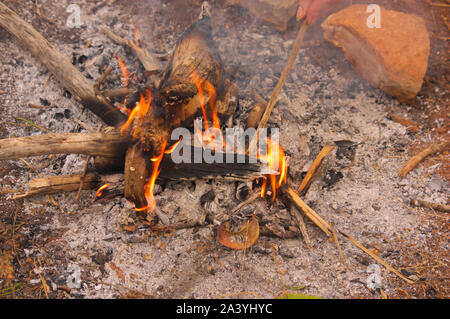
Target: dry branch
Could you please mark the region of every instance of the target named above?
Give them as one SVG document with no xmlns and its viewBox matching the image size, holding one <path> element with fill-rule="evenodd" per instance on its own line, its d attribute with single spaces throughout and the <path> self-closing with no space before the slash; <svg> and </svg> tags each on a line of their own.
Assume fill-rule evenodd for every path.
<svg viewBox="0 0 450 319">
<path fill-rule="evenodd" d="M 391 120 L 402 125 L 406 127 L 409 132 L 413 132 L 415 133 L 419 132 L 420 128 L 419 129 L 419 124 L 402 116 L 391 113 L 387 117 Z"/>
<path fill-rule="evenodd" d="M 324 146 L 315 159 L 313 163 L 307 173 L 305 177 L 302 181 L 297 191 L 300 194 L 306 190 L 309 186 L 311 182 L 317 171 L 321 165 L 325 157 L 331 153 L 336 147 L 337 146 L 333 143 L 334 144 L 328 144 Z"/>
<path fill-rule="evenodd" d="M 298 209 L 299 209 L 315 224 L 329 237 L 332 237 L 333 229 L 330 224 L 329 224 L 322 218 L 304 202 L 296 192 L 288 186 L 283 186 L 281 189 L 291 200 Z"/>
<path fill-rule="evenodd" d="M 430 209 L 444 212 L 449 213 L 450 211 L 450 205 L 441 204 L 433 203 L 430 202 L 417 199 L 411 199 L 411 203 L 413 206 L 420 207 L 425 207 Z"/>
<path fill-rule="evenodd" d="M 29 182 L 28 187 L 28 191 L 22 192 L 12 189 L 8 189 L 5 193 L 18 193 L 13 199 L 27 198 L 31 196 L 65 192 L 77 191 L 82 183 L 83 190 L 95 189 L 104 184 L 114 183 L 115 187 L 108 187 L 101 198 L 106 198 L 112 196 L 124 195 L 124 188 L 120 184 L 124 179 L 122 174 L 108 175 L 104 175 L 100 176 L 95 173 L 88 173 L 82 181 L 80 175 L 58 176 L 53 176 L 35 179 Z M 263 177 L 259 173 L 259 164 L 239 164 L 240 167 L 233 165 L 227 167 L 228 164 L 223 164 L 218 166 L 214 164 L 176 164 L 170 163 L 160 174 L 158 178 L 159 183 L 171 180 L 207 179 L 236 180 L 246 180 Z M 141 188 L 145 183 L 145 179 L 139 182 L 139 175 L 135 179 L 138 183 L 137 191 L 141 192 Z M 139 207 L 143 207 L 146 203 L 145 198 L 139 198 L 131 197 L 140 203 Z M 136 195 L 131 188 L 131 196 L 136 196 Z M 170 158 L 165 158 L 165 162 L 170 162 Z M 172 167 L 172 169 L 167 169 L 167 167 Z"/>
<path fill-rule="evenodd" d="M 117 35 L 107 28 L 104 27 L 100 29 L 105 35 L 117 44 L 128 47 L 133 50 L 137 57 L 144 67 L 145 71 L 153 73 L 153 72 L 157 72 L 162 71 L 163 67 L 161 63 L 151 54 L 147 50 L 136 45 L 131 40 L 127 40 Z"/>
<path fill-rule="evenodd" d="M 302 24 L 299 30 L 295 41 L 290 54 L 289 58 L 281 76 L 273 92 L 270 100 L 266 107 L 265 111 L 260 122 L 258 126 L 257 131 L 250 144 L 249 149 L 253 150 L 256 144 L 259 139 L 259 133 L 266 125 L 269 119 L 274 107 L 278 97 L 288 77 L 295 62 L 303 41 L 305 35 L 308 27 L 306 19 Z"/>
<path fill-rule="evenodd" d="M 399 271 L 388 264 L 382 259 L 378 256 L 365 247 L 360 243 L 352 237 L 340 231 L 339 231 L 341 234 L 356 246 L 366 253 L 382 265 L 392 272 L 405 281 L 410 284 L 414 284 L 414 281 L 408 278 L 399 272 Z"/>
<path fill-rule="evenodd" d="M 296 223 L 299 228 L 306 245 L 307 249 L 311 249 L 311 241 L 306 229 L 306 226 L 302 216 L 297 210 L 296 207 L 292 206 L 289 211 L 291 215 L 294 219 Z"/>
<path fill-rule="evenodd" d="M 29 24 L 22 19 L 4 4 L 0 1 L 0 26 L 17 38 L 21 44 L 27 48 L 31 53 L 37 59 L 51 72 L 64 88 L 71 92 L 75 99 L 102 119 L 107 125 L 116 126 L 123 124 L 126 120 L 126 116 L 117 109 L 110 105 L 104 97 L 96 95 L 94 91 L 94 83 L 83 76 L 70 62 L 67 58 L 63 56 L 60 52 Z"/>
<path fill-rule="evenodd" d="M 53 133 L 42 135 L 5 139 L 0 140 L 0 160 L 8 160 L 43 155 L 69 153 L 76 154 L 82 154 L 94 156 L 115 157 L 119 157 L 124 154 L 126 148 L 129 142 L 128 138 L 116 133 Z"/>
<path fill-rule="evenodd" d="M 36 195 L 51 194 L 63 192 L 69 192 L 78 190 L 81 181 L 81 177 L 79 176 L 54 176 L 42 178 L 38 178 L 30 181 L 28 185 L 29 190 L 23 193 L 18 194 L 13 197 L 13 199 L 20 199 L 25 198 Z M 101 180 L 97 174 L 91 173 L 84 176 L 83 181 L 83 190 L 92 189 L 98 186 Z"/>
<path fill-rule="evenodd" d="M 404 177 L 413 169 L 424 159 L 428 156 L 432 154 L 442 152 L 450 149 L 450 142 L 446 142 L 444 143 L 438 144 L 434 144 L 424 150 L 410 159 L 398 173 L 400 177 Z"/>
</svg>

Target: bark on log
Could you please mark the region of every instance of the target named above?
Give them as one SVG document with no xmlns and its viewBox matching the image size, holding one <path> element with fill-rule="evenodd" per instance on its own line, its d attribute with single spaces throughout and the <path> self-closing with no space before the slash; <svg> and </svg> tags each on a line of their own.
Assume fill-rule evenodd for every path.
<svg viewBox="0 0 450 319">
<path fill-rule="evenodd" d="M 109 157 L 123 157 L 129 142 L 129 138 L 116 133 L 106 133 L 56 133 L 34 136 L 5 139 L 0 140 L 0 160 L 8 160 L 43 155 L 67 153 Z"/>
<path fill-rule="evenodd" d="M 30 181 L 28 185 L 29 190 L 23 193 L 13 196 L 13 199 L 20 199 L 29 197 L 37 195 L 52 194 L 56 193 L 65 192 L 77 191 L 79 187 L 81 180 L 80 175 L 76 176 L 54 176 L 42 178 L 38 178 Z M 97 187 L 101 182 L 101 177 L 94 173 L 89 173 L 84 177 L 83 182 L 83 190 L 92 189 Z"/>
<path fill-rule="evenodd" d="M 28 184 L 28 190 L 13 196 L 13 199 L 19 199 L 26 198 L 37 195 L 44 195 L 65 192 L 77 191 L 81 182 L 80 175 L 70 175 L 66 176 L 51 176 L 43 178 L 32 179 Z M 83 180 L 83 190 L 93 190 L 97 189 L 102 185 L 108 184 L 109 185 L 103 192 L 102 198 L 109 198 L 120 195 L 123 195 L 123 189 L 122 185 L 123 181 L 123 174 L 117 174 L 100 176 L 95 173 L 87 173 Z"/>
<path fill-rule="evenodd" d="M 137 133 L 145 149 L 159 151 L 161 143 L 161 136 L 167 139 L 172 129 L 176 127 L 192 127 L 194 118 L 202 113 L 202 102 L 205 106 L 207 115 L 211 121 L 210 109 L 208 102 L 213 94 L 211 88 L 207 87 L 206 80 L 214 87 L 216 98 L 215 108 L 219 116 L 230 116 L 234 111 L 237 105 L 237 88 L 228 81 L 224 80 L 223 67 L 221 59 L 216 50 L 216 45 L 211 36 L 210 17 L 204 16 L 190 26 L 179 40 L 165 72 L 160 86 L 152 96 L 152 112 L 147 113 L 141 126 Z M 204 91 L 201 98 L 194 80 L 195 76 Z M 154 123 L 157 116 L 162 119 L 158 125 Z"/>
<path fill-rule="evenodd" d="M 137 209 L 147 207 L 147 200 L 145 194 L 145 189 L 146 179 L 149 174 L 149 155 L 145 156 L 140 143 L 137 143 L 127 150 L 124 174 L 125 181 L 124 186 L 124 192 L 125 198 L 134 203 Z"/>
<path fill-rule="evenodd" d="M 51 72 L 64 88 L 71 92 L 75 99 L 98 116 L 107 124 L 113 126 L 120 126 L 126 121 L 127 117 L 116 108 L 110 105 L 104 97 L 96 95 L 94 89 L 94 83 L 85 77 L 71 64 L 69 60 L 65 57 L 50 43 L 38 32 L 4 4 L 0 1 L 0 26 L 17 38 L 21 44 L 28 48 L 32 55 L 36 58 Z"/>
</svg>

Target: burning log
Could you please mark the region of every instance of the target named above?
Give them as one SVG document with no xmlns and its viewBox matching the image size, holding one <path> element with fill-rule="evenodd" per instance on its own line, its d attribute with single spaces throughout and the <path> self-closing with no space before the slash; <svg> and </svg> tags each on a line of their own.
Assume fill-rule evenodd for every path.
<svg viewBox="0 0 450 319">
<path fill-rule="evenodd" d="M 64 88 L 71 92 L 75 99 L 102 119 L 108 125 L 115 126 L 123 124 L 126 120 L 126 116 L 117 109 L 110 105 L 104 97 L 95 94 L 94 87 L 94 83 L 86 78 L 71 64 L 69 60 L 56 50 L 43 36 L 0 1 L 0 26 L 16 37 L 20 43 L 29 49 L 32 55 L 36 58 L 51 72 Z"/>
<path fill-rule="evenodd" d="M 159 166 L 162 160 L 172 130 L 178 127 L 192 127 L 196 116 L 202 114 L 207 122 L 207 114 L 205 106 L 209 103 L 210 107 L 210 114 L 215 128 L 220 128 L 219 120 L 216 105 L 220 107 L 219 114 L 231 115 L 234 111 L 229 108 L 226 100 L 237 95 L 237 90 L 230 82 L 224 80 L 222 61 L 216 50 L 216 46 L 211 36 L 209 7 L 206 2 L 202 7 L 202 12 L 199 19 L 192 25 L 188 29 L 179 40 L 162 79 L 160 86 L 154 90 L 147 90 L 147 100 L 143 99 L 133 111 L 128 123 L 132 126 L 133 135 L 140 141 L 127 152 L 125 164 L 125 197 L 135 203 L 137 211 L 146 207 L 153 208 L 154 201 L 151 189 L 159 172 Z M 153 162 L 153 170 L 146 185 L 146 180 L 150 170 L 150 158 Z M 132 119 L 139 113 L 138 124 Z M 205 122 L 205 129 L 209 126 Z"/>
<path fill-rule="evenodd" d="M 202 15 L 200 19 L 190 26 L 179 40 L 173 53 L 156 94 L 153 94 L 152 106 L 153 112 L 148 112 L 144 117 L 143 123 L 136 131 L 145 149 L 159 150 L 161 145 L 162 137 L 167 140 L 172 129 L 178 127 L 192 127 L 194 119 L 204 111 L 204 106 L 210 101 L 211 106 L 215 108 L 217 99 L 219 110 L 215 109 L 219 115 L 229 115 L 233 113 L 233 109 L 228 108 L 227 100 L 231 100 L 231 96 L 237 96 L 237 89 L 229 82 L 224 80 L 222 61 L 216 50 L 216 46 L 211 36 L 210 16 Z M 159 123 L 154 124 L 156 118 L 160 118 Z"/>
</svg>

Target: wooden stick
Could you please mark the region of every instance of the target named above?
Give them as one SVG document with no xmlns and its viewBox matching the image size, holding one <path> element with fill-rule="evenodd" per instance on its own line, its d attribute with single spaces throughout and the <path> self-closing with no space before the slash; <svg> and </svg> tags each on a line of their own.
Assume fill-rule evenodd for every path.
<svg viewBox="0 0 450 319">
<path fill-rule="evenodd" d="M 144 67 L 145 70 L 152 73 L 161 71 L 163 68 L 162 64 L 151 54 L 144 48 L 142 48 L 137 45 L 130 40 L 127 40 L 117 35 L 110 30 L 105 27 L 102 27 L 101 30 L 105 35 L 117 44 L 127 47 L 134 51 L 135 54 Z"/>
<path fill-rule="evenodd" d="M 236 206 L 229 214 L 229 216 L 231 216 L 235 214 L 239 211 L 244 207 L 248 205 L 261 197 L 259 190 L 258 192 L 255 192 L 248 197 L 247 199 Z"/>
<path fill-rule="evenodd" d="M 70 61 L 59 52 L 38 32 L 29 24 L 22 19 L 4 4 L 0 1 L 0 26 L 18 39 L 21 44 L 28 48 L 32 55 L 36 58 L 52 73 L 62 86 L 72 93 L 76 100 L 82 104 L 102 119 L 107 124 L 113 126 L 119 126 L 126 122 L 127 117 L 116 108 L 110 105 L 104 97 L 96 95 L 94 91 L 94 83 L 82 75 L 82 73 L 70 63 Z"/>
<path fill-rule="evenodd" d="M 270 100 L 262 117 L 257 129 L 257 133 L 253 137 L 248 150 L 253 150 L 256 145 L 259 138 L 259 133 L 266 125 L 269 119 L 274 107 L 278 97 L 286 81 L 295 62 L 301 46 L 308 27 L 306 20 L 304 20 L 299 30 L 287 63 L 280 78 L 278 83 L 273 92 Z"/>
<path fill-rule="evenodd" d="M 291 215 L 294 219 L 296 221 L 297 225 L 299 228 L 306 245 L 307 249 L 311 249 L 311 241 L 306 229 L 306 226 L 302 216 L 297 210 L 295 206 L 292 206 L 289 211 Z"/>
<path fill-rule="evenodd" d="M 382 259 L 375 254 L 369 250 L 356 240 L 352 237 L 340 231 L 339 231 L 341 234 L 356 246 L 362 250 L 374 259 L 379 263 L 389 270 L 408 283 L 412 284 L 416 282 L 406 277 L 402 274 L 399 271 L 388 264 Z"/>
<path fill-rule="evenodd" d="M 342 250 L 340 246 L 339 241 L 338 239 L 336 230 L 333 228 L 332 230 L 333 234 L 333 238 L 339 253 L 341 259 L 346 269 L 349 270 L 349 268 Z"/>
<path fill-rule="evenodd" d="M 83 179 L 78 175 L 74 176 L 54 176 L 42 178 L 38 178 L 30 181 L 28 184 L 29 190 L 23 193 L 18 194 L 13 196 L 13 199 L 20 199 L 30 197 L 35 195 L 50 194 L 75 191 L 79 188 L 80 183 L 82 179 L 83 180 L 83 189 L 92 189 L 98 186 L 101 180 L 97 174 L 91 173 L 86 175 Z"/>
<path fill-rule="evenodd" d="M 113 69 L 111 67 L 107 67 L 107 68 L 102 74 L 97 81 L 94 86 L 94 90 L 96 94 L 100 94 L 99 93 L 101 90 L 101 86 L 104 81 L 108 75 L 112 72 Z"/>
<path fill-rule="evenodd" d="M 434 144 L 424 150 L 410 159 L 399 172 L 398 174 L 400 177 L 404 177 L 422 161 L 423 159 L 432 154 L 442 152 L 450 149 L 450 142 L 446 142 L 444 143 L 438 144 Z"/>
<path fill-rule="evenodd" d="M 387 117 L 391 120 L 402 125 L 406 127 L 409 132 L 411 132 L 416 133 L 420 131 L 419 124 L 402 116 L 391 113 Z"/>
<path fill-rule="evenodd" d="M 104 191 L 104 195 L 97 199 L 113 197 L 114 196 L 124 195 L 124 187 L 122 186 L 124 178 L 124 174 L 102 175 L 101 177 L 94 173 L 88 173 L 84 178 L 80 175 L 58 176 L 52 176 L 33 180 L 29 182 L 28 191 L 22 192 L 17 190 L 9 189 L 5 191 L 0 191 L 0 193 L 20 193 L 13 198 L 17 199 L 29 197 L 35 195 L 50 194 L 52 193 L 77 191 L 82 183 L 82 189 L 96 189 L 101 185 L 108 184 L 115 185 L 109 187 Z M 256 175 L 255 171 L 259 171 L 257 164 L 240 164 L 241 168 L 233 165 L 227 169 L 226 163 L 218 167 L 211 164 L 188 164 L 184 163 L 176 164 L 173 163 L 163 168 L 158 178 L 158 182 L 164 182 L 170 180 L 175 180 L 196 179 L 205 178 L 204 172 L 208 171 L 208 179 L 223 180 L 228 180 L 230 177 L 225 175 L 224 171 L 231 175 L 236 175 L 235 180 L 248 180 L 254 178 L 260 178 L 261 176 Z M 170 162 L 169 154 L 162 162 Z M 25 161 L 24 162 L 33 169 L 29 163 Z M 247 171 L 241 167 L 246 167 Z M 144 179 L 141 183 L 145 183 Z"/>
<path fill-rule="evenodd" d="M 305 177 L 302 181 L 297 191 L 300 194 L 308 188 L 311 182 L 317 171 L 320 167 L 325 157 L 331 153 L 336 147 L 337 146 L 333 143 L 334 144 L 328 144 L 324 146 L 315 159 L 313 163 L 307 173 Z"/>
<path fill-rule="evenodd" d="M 332 237 L 333 228 L 322 218 L 302 200 L 298 194 L 290 187 L 285 185 L 281 189 L 291 200 L 297 208 L 298 208 L 315 224 L 329 237 Z"/>
<path fill-rule="evenodd" d="M 5 139 L 0 140 L 0 160 L 8 160 L 43 155 L 69 153 L 76 154 L 84 154 L 94 156 L 117 157 L 124 153 L 129 141 L 128 137 L 115 133 L 53 133 L 51 134 L 39 135 L 35 136 Z"/>
<path fill-rule="evenodd" d="M 417 199 L 412 199 L 411 202 L 412 205 L 417 207 L 419 206 L 428 208 L 434 210 L 445 212 L 447 213 L 450 212 L 450 205 L 440 204 L 433 203 Z"/>
</svg>

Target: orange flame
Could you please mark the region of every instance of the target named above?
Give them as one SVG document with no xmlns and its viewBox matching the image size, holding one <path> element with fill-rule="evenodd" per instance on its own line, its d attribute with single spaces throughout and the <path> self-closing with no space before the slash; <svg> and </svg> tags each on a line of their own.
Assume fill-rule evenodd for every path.
<svg viewBox="0 0 450 319">
<path fill-rule="evenodd" d="M 151 210 L 149 211 L 151 212 L 155 209 L 156 205 L 156 201 L 154 197 L 153 191 L 156 180 L 160 172 L 159 166 L 162 160 L 167 143 L 167 141 L 163 140 L 160 151 L 160 155 L 156 157 L 151 159 L 153 162 L 153 166 L 152 173 L 148 181 L 145 186 L 145 195 L 147 202 L 147 206 L 145 207 L 134 209 L 137 211 Z"/>
<path fill-rule="evenodd" d="M 127 88 L 129 84 L 130 74 L 125 64 L 122 59 L 118 56 L 117 55 L 117 59 L 119 63 L 122 73 L 122 79 L 123 87 L 126 88 Z"/>
<path fill-rule="evenodd" d="M 181 137 L 177 142 L 168 148 L 165 152 L 165 154 L 171 154 L 176 148 L 180 143 L 181 142 L 183 138 Z"/>
<path fill-rule="evenodd" d="M 212 142 L 217 142 L 222 145 L 223 149 L 226 147 L 220 127 L 220 122 L 216 110 L 216 92 L 213 85 L 208 81 L 200 77 L 198 73 L 194 71 L 191 76 L 191 79 L 197 87 L 199 98 L 205 123 L 205 135 L 196 125 L 195 127 L 197 134 L 203 142 L 211 143 Z M 258 155 L 258 159 L 265 160 L 268 164 L 270 169 L 279 172 L 277 181 L 277 175 L 270 174 L 264 178 L 261 191 L 261 196 L 264 197 L 266 191 L 267 179 L 270 179 L 273 194 L 272 201 L 276 199 L 277 190 L 281 187 L 283 183 L 286 183 L 287 169 L 284 152 L 280 145 L 269 138 L 267 138 L 267 154 Z M 214 130 L 210 131 L 205 108 L 205 102 L 206 98 L 210 106 L 213 126 Z M 215 136 L 218 131 L 219 136 Z"/>
<path fill-rule="evenodd" d="M 203 142 L 211 143 L 212 142 L 217 142 L 223 146 L 224 146 L 224 143 L 220 125 L 220 121 L 216 111 L 216 99 L 217 95 L 214 87 L 208 80 L 201 78 L 195 70 L 191 75 L 191 79 L 197 88 L 200 103 L 202 110 L 203 116 L 205 123 L 205 135 L 196 127 L 197 134 L 201 138 Z M 205 98 L 210 105 L 213 128 L 211 131 L 209 127 L 209 122 L 207 116 L 205 106 Z"/>
<path fill-rule="evenodd" d="M 123 133 L 128 130 L 134 121 L 136 117 L 139 117 L 139 124 L 141 124 L 145 115 L 147 114 L 150 109 L 151 105 L 151 93 L 150 89 L 147 89 L 147 94 L 148 98 L 146 100 L 142 94 L 141 95 L 139 103 L 136 106 L 131 112 L 126 123 L 121 127 L 120 132 Z M 136 128 L 133 132 L 133 137 L 136 137 Z"/>
<path fill-rule="evenodd" d="M 110 186 L 110 184 L 106 184 L 102 186 L 97 190 L 96 195 L 98 198 L 102 197 L 103 193 L 104 190 Z"/>
<path fill-rule="evenodd" d="M 273 194 L 272 198 L 272 202 L 274 201 L 278 190 L 286 181 L 287 177 L 287 167 L 285 158 L 285 154 L 283 150 L 279 144 L 267 137 L 267 154 L 259 154 L 257 158 L 267 162 L 270 169 L 278 171 L 279 173 L 278 182 L 276 178 L 277 175 L 270 174 L 269 177 L 271 184 Z M 265 178 L 262 185 L 261 196 L 264 197 L 267 183 L 267 179 Z"/>
</svg>

